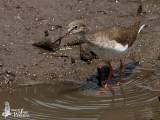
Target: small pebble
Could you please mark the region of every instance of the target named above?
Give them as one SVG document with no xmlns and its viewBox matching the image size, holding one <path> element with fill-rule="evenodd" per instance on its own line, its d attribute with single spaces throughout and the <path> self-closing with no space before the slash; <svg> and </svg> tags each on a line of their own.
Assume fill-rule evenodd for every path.
<svg viewBox="0 0 160 120">
<path fill-rule="evenodd" d="M 75 59 L 71 57 L 71 64 L 74 64 L 75 63 Z"/>
<path fill-rule="evenodd" d="M 160 94 L 158 97 L 159 103 L 160 101 Z"/>
<path fill-rule="evenodd" d="M 3 65 L 4 64 L 0 63 L 0 67 L 3 67 Z"/>
<path fill-rule="evenodd" d="M 160 54 L 158 57 L 158 60 L 160 60 Z"/>
</svg>

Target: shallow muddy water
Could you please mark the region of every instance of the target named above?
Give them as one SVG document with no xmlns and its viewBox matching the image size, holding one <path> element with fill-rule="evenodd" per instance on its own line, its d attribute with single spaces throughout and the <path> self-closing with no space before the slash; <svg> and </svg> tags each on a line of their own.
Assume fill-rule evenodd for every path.
<svg viewBox="0 0 160 120">
<path fill-rule="evenodd" d="M 76 83 L 72 81 L 56 81 L 52 84 L 46 84 L 48 83 L 43 84 L 29 85 L 22 86 L 13 93 L 3 92 L 0 93 L 1 98 L 0 103 L 1 113 L 4 112 L 5 105 L 4 104 L 7 100 L 9 104 L 11 112 L 13 114 L 12 109 L 24 109 L 30 117 L 21 117 L 23 118 L 14 117 L 14 114 L 7 116 L 7 119 L 15 119 L 44 120 L 105 120 L 103 119 L 114 120 L 118 119 L 121 120 L 158 120 L 160 117 L 160 103 L 158 99 L 159 94 L 159 90 L 148 86 L 145 83 L 149 79 L 154 75 L 153 71 L 141 69 L 137 70 L 128 78 L 120 86 L 112 85 L 107 88 L 105 93 L 97 94 L 98 90 L 94 89 L 83 90 L 81 89 L 83 85 Z M 142 82 L 146 85 L 145 86 L 138 84 Z M 0 116 L 1 120 L 5 117 Z"/>
</svg>

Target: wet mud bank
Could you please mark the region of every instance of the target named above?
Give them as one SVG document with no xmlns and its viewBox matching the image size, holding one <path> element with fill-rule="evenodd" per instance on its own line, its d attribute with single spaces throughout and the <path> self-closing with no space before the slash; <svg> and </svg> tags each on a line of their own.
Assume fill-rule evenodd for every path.
<svg viewBox="0 0 160 120">
<path fill-rule="evenodd" d="M 67 25 L 72 21 L 78 19 L 83 19 L 92 32 L 96 32 L 105 28 L 117 25 L 124 27 L 128 27 L 134 24 L 136 20 L 140 20 L 145 24 L 149 25 L 149 27 L 144 29 L 137 38 L 136 42 L 134 44 L 124 55 L 122 59 L 125 66 L 123 72 L 125 72 L 123 76 L 122 83 L 135 76 L 137 77 L 148 77 L 147 80 L 150 87 L 158 89 L 156 85 L 160 84 L 160 25 L 159 21 L 160 17 L 160 4 L 158 0 L 151 1 L 147 0 L 143 2 L 139 0 L 131 1 L 128 0 L 115 2 L 114 0 L 103 0 L 99 2 L 95 0 L 72 0 L 68 1 L 64 0 L 41 0 L 41 3 L 37 0 L 32 1 L 18 0 L 11 1 L 7 0 L 0 1 L 1 8 L 0 10 L 1 18 L 0 26 L 1 30 L 0 34 L 1 38 L 0 43 L 0 90 L 7 90 L 11 91 L 17 88 L 19 84 L 34 84 L 43 82 L 52 83 L 58 80 L 67 81 L 73 81 L 85 85 L 90 85 L 89 88 L 97 88 L 98 78 L 102 79 L 102 85 L 104 84 L 108 74 L 105 62 L 97 57 L 90 55 L 90 51 L 82 54 L 80 53 L 87 50 L 85 43 L 80 45 L 76 42 L 79 41 L 78 36 L 70 36 L 63 39 L 59 47 L 60 50 L 56 50 L 56 52 L 46 50 L 33 46 L 32 44 L 45 40 L 44 30 L 49 31 L 49 35 L 52 42 L 57 39 L 64 33 L 67 31 Z M 115 71 L 111 85 L 113 85 L 117 79 L 119 68 L 119 60 L 113 60 L 112 63 Z M 146 82 L 142 82 L 139 79 L 139 86 L 145 86 Z M 99 67 L 102 74 L 100 77 L 97 71 L 97 67 Z M 142 5 L 142 10 L 138 10 L 139 5 Z M 141 74 L 139 74 L 134 71 L 141 71 Z"/>
</svg>

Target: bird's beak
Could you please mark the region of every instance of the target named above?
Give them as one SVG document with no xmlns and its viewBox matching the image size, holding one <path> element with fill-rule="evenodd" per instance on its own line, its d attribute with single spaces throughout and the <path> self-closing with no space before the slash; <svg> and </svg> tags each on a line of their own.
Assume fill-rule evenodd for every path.
<svg viewBox="0 0 160 120">
<path fill-rule="evenodd" d="M 69 29 L 68 32 L 55 41 L 54 40 L 53 44 L 59 41 L 61 42 L 61 40 L 65 37 L 66 37 L 71 34 L 71 33 L 73 29 Z"/>
<path fill-rule="evenodd" d="M 74 28 L 68 29 L 68 32 L 61 37 L 63 38 L 67 36 L 73 34 L 70 32 L 72 32 Z"/>
<path fill-rule="evenodd" d="M 71 34 L 69 30 L 67 33 L 62 36 L 62 38 L 66 37 Z"/>
<path fill-rule="evenodd" d="M 73 34 L 71 33 L 74 28 L 72 28 L 67 30 L 69 31 L 61 37 L 63 38 L 67 36 Z"/>
</svg>

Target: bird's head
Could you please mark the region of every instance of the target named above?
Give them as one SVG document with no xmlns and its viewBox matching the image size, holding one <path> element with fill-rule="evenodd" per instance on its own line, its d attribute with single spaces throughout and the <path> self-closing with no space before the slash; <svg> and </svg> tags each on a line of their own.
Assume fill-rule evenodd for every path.
<svg viewBox="0 0 160 120">
<path fill-rule="evenodd" d="M 54 42 L 53 43 L 53 44 L 57 42 L 58 41 L 60 41 L 65 37 L 72 34 L 77 34 L 75 33 L 79 34 L 77 33 L 82 34 L 84 34 L 86 31 L 86 27 L 85 23 L 81 20 L 77 20 L 72 22 L 68 25 L 68 32 L 62 36 Z"/>
<path fill-rule="evenodd" d="M 72 22 L 68 25 L 69 30 L 68 28 L 68 32 L 71 34 L 81 33 L 85 33 L 86 29 L 86 27 L 85 23 L 81 20 L 77 20 Z"/>
</svg>

